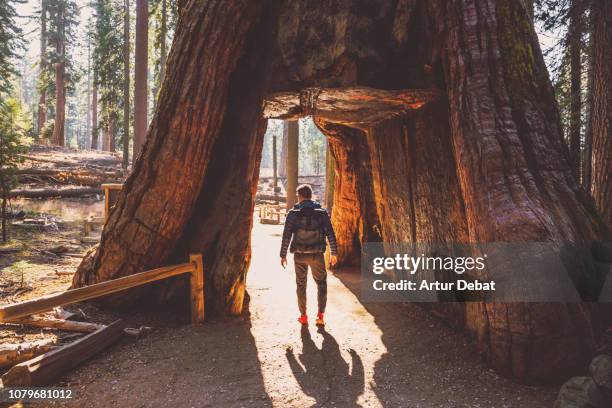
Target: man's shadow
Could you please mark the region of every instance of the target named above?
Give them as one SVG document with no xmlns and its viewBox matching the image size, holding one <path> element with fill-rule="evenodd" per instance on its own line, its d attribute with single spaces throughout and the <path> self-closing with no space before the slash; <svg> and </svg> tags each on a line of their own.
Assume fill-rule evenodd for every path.
<svg viewBox="0 0 612 408">
<path fill-rule="evenodd" d="M 308 326 L 303 326 L 301 330 L 302 351 L 297 360 L 292 349 L 288 347 L 286 354 L 289 365 L 295 377 L 303 392 L 316 400 L 315 406 L 324 406 L 331 403 L 337 405 L 351 407 L 356 405 L 357 398 L 364 392 L 364 368 L 361 359 L 355 351 L 350 348 L 351 362 L 350 366 L 342 357 L 339 346 L 334 337 L 322 328 L 317 330 L 323 337 L 322 347 L 320 350 L 313 341 Z"/>
</svg>

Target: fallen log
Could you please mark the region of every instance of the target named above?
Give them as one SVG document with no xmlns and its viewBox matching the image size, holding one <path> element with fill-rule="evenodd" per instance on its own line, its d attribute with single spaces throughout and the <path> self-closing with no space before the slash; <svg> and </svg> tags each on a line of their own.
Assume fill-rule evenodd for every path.
<svg viewBox="0 0 612 408">
<path fill-rule="evenodd" d="M 85 188 L 76 188 L 54 189 L 15 189 L 10 191 L 9 197 L 13 198 L 17 197 L 28 198 L 49 198 L 58 197 L 62 198 L 71 197 L 77 197 L 89 195 L 102 195 L 102 188 L 87 187 Z"/>
<path fill-rule="evenodd" d="M 103 327 L 74 342 L 14 366 L 1 377 L 4 387 L 25 386 L 37 386 L 51 383 L 67 371 L 77 366 L 117 341 L 124 335 L 124 324 L 120 319 L 113 323 Z"/>
<path fill-rule="evenodd" d="M 6 323 L 32 326 L 37 327 L 84 333 L 90 333 L 105 327 L 102 325 L 93 323 L 74 321 L 41 317 L 31 316 L 29 317 L 17 319 L 6 322 Z"/>
<path fill-rule="evenodd" d="M 75 168 L 24 168 L 15 170 L 14 174 L 18 176 L 20 182 L 27 182 L 33 179 L 38 182 L 45 181 L 60 184 L 85 185 L 86 186 L 97 187 L 104 183 L 113 182 L 122 182 L 124 178 L 123 172 L 119 170 L 111 171 L 105 171 L 79 167 Z"/>
<path fill-rule="evenodd" d="M 111 166 L 105 166 L 89 163 L 82 163 L 78 162 L 57 160 L 49 159 L 27 155 L 18 155 L 22 158 L 26 160 L 46 163 L 50 163 L 61 166 L 82 166 L 94 169 L 106 170 L 113 171 L 118 169 Z M 117 166 L 121 166 L 121 162 L 119 159 L 117 162 Z"/>
<path fill-rule="evenodd" d="M 286 197 L 284 196 L 279 196 L 264 194 L 257 194 L 256 197 L 257 200 L 266 200 L 271 201 L 286 202 Z"/>
<path fill-rule="evenodd" d="M 45 339 L 37 341 L 15 344 L 4 344 L 0 345 L 0 367 L 11 366 L 31 359 L 36 356 L 49 351 L 55 347 L 56 341 L 55 339 Z"/>
</svg>

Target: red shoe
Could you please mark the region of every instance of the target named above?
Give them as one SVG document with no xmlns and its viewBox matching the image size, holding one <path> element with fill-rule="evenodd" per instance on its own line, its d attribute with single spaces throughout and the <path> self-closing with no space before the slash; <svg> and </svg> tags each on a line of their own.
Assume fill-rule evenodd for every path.
<svg viewBox="0 0 612 408">
<path fill-rule="evenodd" d="M 325 326 L 324 318 L 324 314 L 320 312 L 317 314 L 316 325 L 319 326 Z"/>
<path fill-rule="evenodd" d="M 307 315 L 301 315 L 297 320 L 303 325 L 308 325 L 308 319 Z"/>
</svg>

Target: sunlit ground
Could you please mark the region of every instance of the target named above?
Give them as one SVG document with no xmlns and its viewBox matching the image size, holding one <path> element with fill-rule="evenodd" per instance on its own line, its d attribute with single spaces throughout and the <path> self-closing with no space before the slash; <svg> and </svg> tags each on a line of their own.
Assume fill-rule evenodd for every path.
<svg viewBox="0 0 612 408">
<path fill-rule="evenodd" d="M 328 292 L 327 335 L 318 334 L 314 321 L 317 312 L 316 285 L 310 275 L 308 283 L 308 304 L 310 342 L 306 334 L 304 343 L 297 318 L 299 314 L 297 307 L 295 291 L 295 275 L 291 256 L 286 270 L 279 265 L 279 252 L 282 226 L 261 225 L 256 218 L 253 233 L 253 256 L 247 284 L 251 295 L 252 332 L 262 365 L 262 373 L 266 390 L 273 400 L 296 406 L 308 406 L 324 402 L 330 399 L 347 404 L 358 402 L 361 406 L 377 407 L 382 405 L 370 386 L 373 382 L 373 366 L 387 351 L 381 340 L 382 333 L 371 316 L 352 293 L 332 274 L 328 274 Z M 272 337 L 285 340 L 281 346 L 267 341 Z M 266 360 L 287 362 L 286 364 L 272 365 L 265 364 Z M 296 360 L 286 356 L 286 348 L 291 348 Z"/>
</svg>

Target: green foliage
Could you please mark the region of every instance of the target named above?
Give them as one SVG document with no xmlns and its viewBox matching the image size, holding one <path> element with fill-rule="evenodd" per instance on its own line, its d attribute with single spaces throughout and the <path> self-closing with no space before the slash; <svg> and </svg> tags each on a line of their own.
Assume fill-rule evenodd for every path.
<svg viewBox="0 0 612 408">
<path fill-rule="evenodd" d="M 154 91 L 158 92 L 161 87 L 161 75 L 162 71 L 161 67 L 162 59 L 161 53 L 162 43 L 165 44 L 167 57 L 178 19 L 177 0 L 150 0 L 150 25 L 154 41 L 152 53 L 154 70 Z M 164 10 L 163 3 L 165 1 L 165 31 L 162 23 Z M 158 96 L 154 94 L 154 99 Z"/>
<path fill-rule="evenodd" d="M 325 170 L 326 144 L 326 138 L 315 125 L 311 117 L 300 119 L 300 143 L 299 147 L 300 163 L 300 173 L 306 175 L 323 174 Z"/>
<path fill-rule="evenodd" d="M 74 58 L 72 54 L 74 50 L 78 45 L 76 41 L 76 29 L 78 25 L 79 11 L 77 4 L 74 0 L 45 0 L 48 13 L 48 21 L 47 36 L 49 43 L 47 50 L 48 71 L 44 75 L 48 78 L 47 81 L 55 76 L 54 65 L 58 63 L 63 63 L 65 67 L 65 81 L 66 91 L 69 95 L 74 92 L 75 83 L 79 81 L 81 73 L 73 63 Z"/>
<path fill-rule="evenodd" d="M 17 74 L 13 61 L 18 55 L 18 51 L 24 47 L 21 39 L 22 31 L 16 21 L 17 15 L 14 4 L 23 3 L 25 0 L 0 0 L 0 95 L 9 93 L 12 88 L 11 81 Z M 3 101 L 0 98 L 0 103 Z"/>
<path fill-rule="evenodd" d="M 28 130 L 28 121 L 24 119 L 21 113 L 21 108 L 16 100 L 10 98 L 0 101 L 0 199 L 1 209 L 0 216 L 2 219 L 2 237 L 5 242 L 7 237 L 6 230 L 6 211 L 8 198 L 10 190 L 17 184 L 17 180 L 15 176 L 15 171 L 18 165 L 22 160 L 20 155 L 25 152 L 26 134 Z"/>
<path fill-rule="evenodd" d="M 95 23 L 91 35 L 94 48 L 93 55 L 94 81 L 98 89 L 100 108 L 100 127 L 107 129 L 112 126 L 118 135 L 123 131 L 119 124 L 123 117 L 123 83 L 124 79 L 123 68 L 124 51 L 123 46 L 123 11 L 122 2 L 102 0 L 96 0 L 91 3 L 94 10 Z"/>
<path fill-rule="evenodd" d="M 11 188 L 15 186 L 14 171 L 22 160 L 20 155 L 24 153 L 27 145 L 31 142 L 27 136 L 30 131 L 32 126 L 28 119 L 24 116 L 21 107 L 17 101 L 11 97 L 0 103 L 0 188 Z"/>
</svg>

